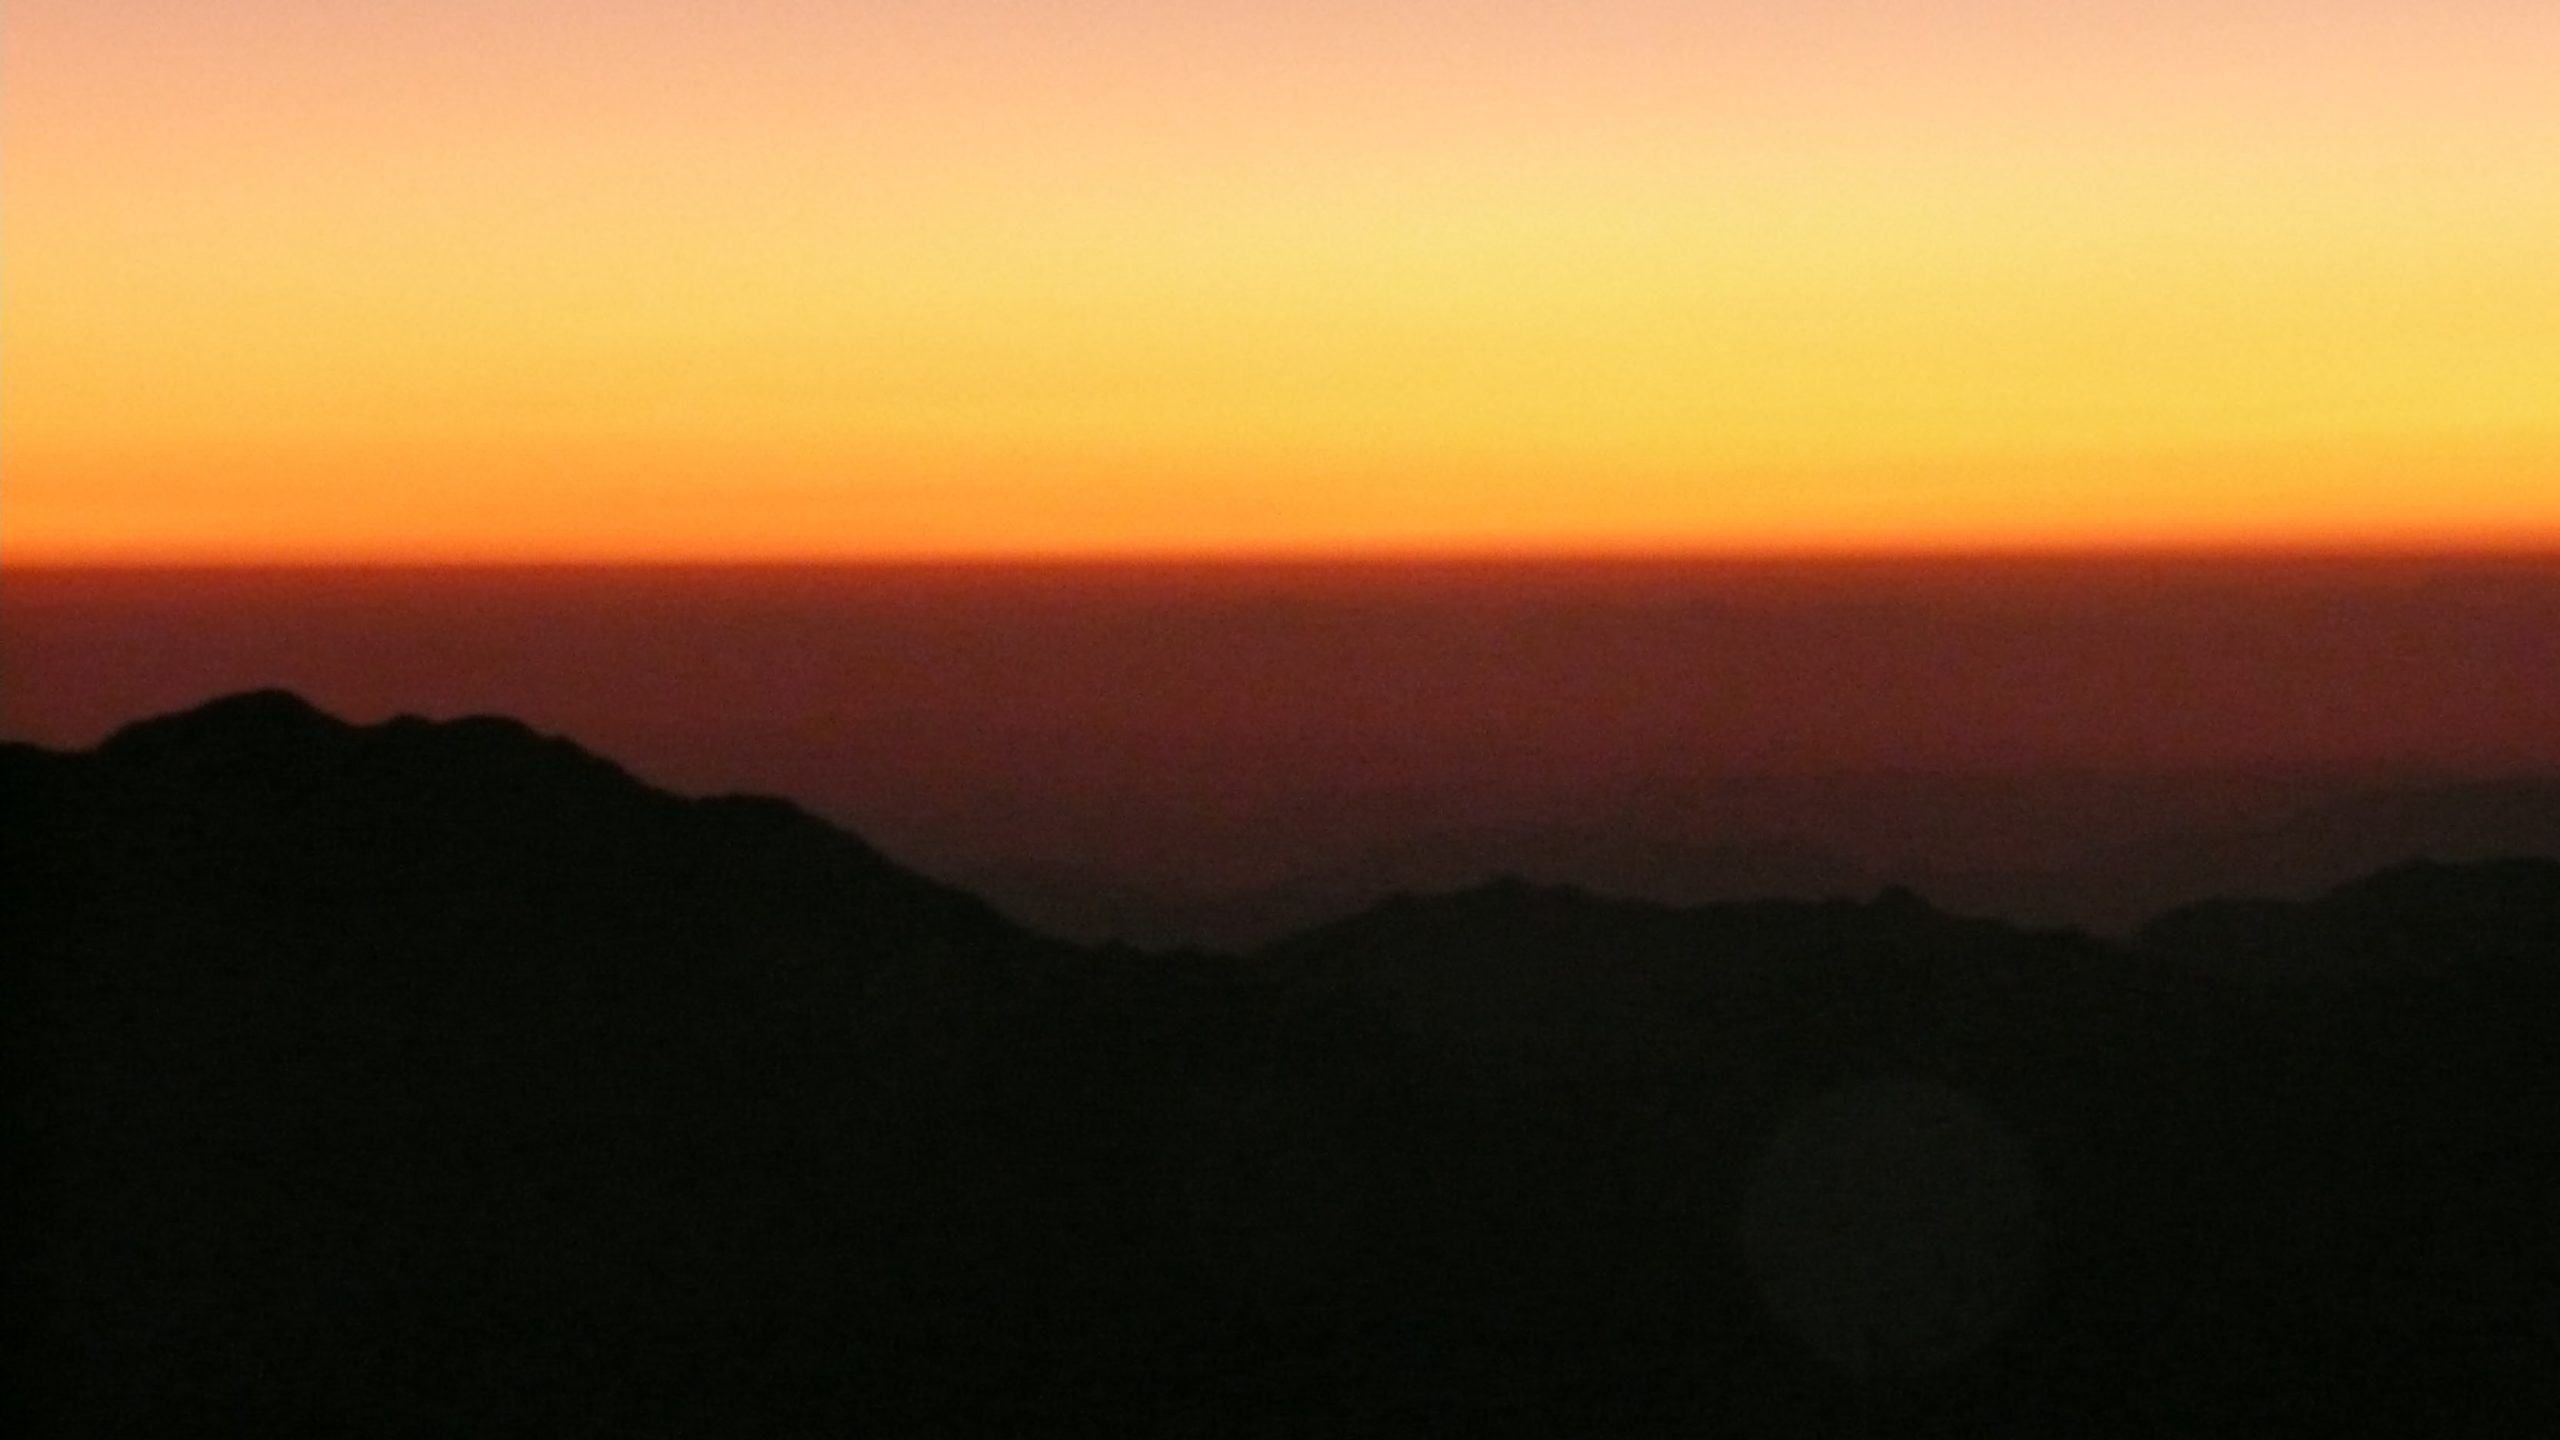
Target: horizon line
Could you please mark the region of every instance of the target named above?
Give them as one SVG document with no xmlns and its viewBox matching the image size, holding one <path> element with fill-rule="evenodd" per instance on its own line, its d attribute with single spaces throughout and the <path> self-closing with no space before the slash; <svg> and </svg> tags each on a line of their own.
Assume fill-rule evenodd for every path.
<svg viewBox="0 0 2560 1440">
<path fill-rule="evenodd" d="M 1522 568 L 1705 565 L 1750 568 L 2078 562 L 2373 563 L 2560 563 L 2560 535 L 2519 541 L 2397 542 L 2305 541 L 2160 541 L 1848 546 L 1659 545 L 1270 547 L 1264 548 L 1132 547 L 1121 549 L 822 552 L 757 555 L 383 554 L 257 556 L 205 554 L 18 557 L 0 549 L 0 574 L 570 571 L 1016 570 Z"/>
</svg>

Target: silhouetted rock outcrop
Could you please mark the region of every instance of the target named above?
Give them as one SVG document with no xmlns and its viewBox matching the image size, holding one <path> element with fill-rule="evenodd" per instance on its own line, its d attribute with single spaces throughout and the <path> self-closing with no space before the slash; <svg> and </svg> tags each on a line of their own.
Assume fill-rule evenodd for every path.
<svg viewBox="0 0 2560 1440">
<path fill-rule="evenodd" d="M 1593 1434 L 2511 1435 L 2548 1429 L 2560 1403 L 2560 864 L 2408 865 L 2301 904 L 2210 901 L 2162 916 L 2130 948 L 1946 913 L 1905 891 L 1863 902 L 1642 905 L 1514 880 L 1389 903 L 1243 956 L 1077 949 L 1038 937 L 779 800 L 671 797 L 566 742 L 496 719 L 352 726 L 271 692 L 129 727 L 86 755 L 0 747 L 0 917 L 6 928 L 9 1434 Z"/>
</svg>

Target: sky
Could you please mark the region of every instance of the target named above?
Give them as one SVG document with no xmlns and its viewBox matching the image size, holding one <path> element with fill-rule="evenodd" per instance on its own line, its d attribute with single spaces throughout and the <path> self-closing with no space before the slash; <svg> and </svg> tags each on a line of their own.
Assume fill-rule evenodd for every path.
<svg viewBox="0 0 2560 1440">
<path fill-rule="evenodd" d="M 1586 0 L 1582 1 L 822 0 L 11 0 L 0 45 L 0 557 L 17 564 L 734 560 L 996 555 L 1967 549 L 2106 546 L 2457 547 L 2560 545 L 2560 14 L 2548 0 Z"/>
</svg>

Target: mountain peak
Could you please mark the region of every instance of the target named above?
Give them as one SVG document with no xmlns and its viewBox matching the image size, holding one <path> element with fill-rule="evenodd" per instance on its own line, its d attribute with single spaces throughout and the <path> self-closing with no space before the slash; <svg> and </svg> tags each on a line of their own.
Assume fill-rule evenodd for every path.
<svg viewBox="0 0 2560 1440">
<path fill-rule="evenodd" d="M 100 753 L 130 758 L 212 750 L 231 754 L 276 752 L 344 739 L 354 728 L 288 689 L 264 688 L 219 697 L 187 710 L 135 722 L 115 731 L 100 747 Z"/>
<path fill-rule="evenodd" d="M 29 796 L 20 839 L 61 860 L 97 825 L 131 827 L 124 861 L 97 865 L 116 888 L 256 896 L 255 905 L 287 906 L 311 895 L 400 914 L 448 910 L 463 893 L 478 912 L 551 913 L 562 895 L 613 896 L 626 916 L 657 904 L 672 915 L 706 894 L 740 908 L 730 918 L 751 931 L 795 923 L 853 936 L 938 935 L 956 944 L 1014 946 L 1025 937 L 983 902 L 899 866 L 856 835 L 781 799 L 747 796 L 689 798 L 653 786 L 571 740 L 499 714 L 436 719 L 406 713 L 365 725 L 335 717 L 290 690 L 260 688 L 126 725 L 89 754 L 4 753 L 9 789 Z"/>
</svg>

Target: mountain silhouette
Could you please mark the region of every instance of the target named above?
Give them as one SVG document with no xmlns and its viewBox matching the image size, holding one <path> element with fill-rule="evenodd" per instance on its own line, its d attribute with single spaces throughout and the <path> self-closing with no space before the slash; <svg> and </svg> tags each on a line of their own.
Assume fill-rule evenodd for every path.
<svg viewBox="0 0 2560 1440">
<path fill-rule="evenodd" d="M 671 796 L 576 746 L 500 718 L 350 725 L 278 691 L 133 724 L 87 753 L 0 746 L 0 926 L 6 926 L 7 1430 L 14 1435 L 1855 1435 L 2518 1435 L 2560 1416 L 2560 861 L 2401 864 L 2308 901 L 2202 900 L 2157 916 L 2126 943 L 1951 913 L 1904 889 L 1866 899 L 1661 905 L 1515 879 L 1403 897 L 1239 954 L 1075 946 L 1038 935 L 780 800 Z"/>
<path fill-rule="evenodd" d="M 1781 775 L 1705 781 L 1668 776 L 1638 789 L 1640 798 L 1593 799 L 1577 817 L 1538 820 L 1533 809 L 1464 825 L 1370 821 L 1371 839 L 1328 850 L 1280 878 L 1228 886 L 1169 877 L 1142 860 L 1038 857 L 958 865 L 952 875 L 1002 909 L 1052 934 L 1144 944 L 1250 948 L 1366 907 L 1392 892 L 1456 889 L 1498 873 L 1528 873 L 1597 891 L 1688 904 L 1781 897 L 1817 899 L 1908 887 L 1958 909 L 2127 937 L 2154 914 L 2215 890 L 2309 899 L 2343 879 L 2421 856 L 2461 862 L 2560 852 L 2560 779 L 2523 770 L 2483 779 L 2402 774 L 2385 767 L 2265 768 L 2150 775 L 2027 770 L 2014 773 Z M 1349 795 L 1334 803 L 1358 813 L 1364 802 Z"/>
</svg>

